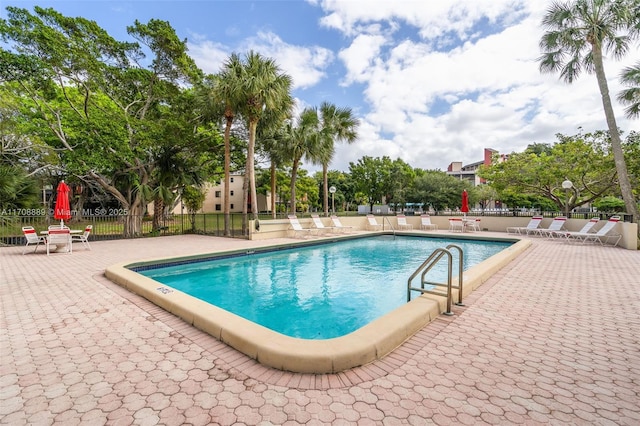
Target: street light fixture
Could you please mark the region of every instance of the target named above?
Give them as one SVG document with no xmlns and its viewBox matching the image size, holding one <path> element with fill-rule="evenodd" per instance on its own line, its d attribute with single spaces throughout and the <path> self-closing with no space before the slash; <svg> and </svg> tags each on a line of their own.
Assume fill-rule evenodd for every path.
<svg viewBox="0 0 640 426">
<path fill-rule="evenodd" d="M 331 192 L 332 198 L 332 213 L 335 214 L 335 210 L 334 195 L 336 191 L 336 187 L 335 186 L 331 186 L 329 189 L 330 194 Z"/>
<path fill-rule="evenodd" d="M 573 184 L 570 180 L 566 179 L 566 180 L 562 182 L 562 186 L 565 190 L 566 203 L 565 204 L 565 215 L 568 219 L 569 211 L 569 189 L 573 188 Z"/>
</svg>

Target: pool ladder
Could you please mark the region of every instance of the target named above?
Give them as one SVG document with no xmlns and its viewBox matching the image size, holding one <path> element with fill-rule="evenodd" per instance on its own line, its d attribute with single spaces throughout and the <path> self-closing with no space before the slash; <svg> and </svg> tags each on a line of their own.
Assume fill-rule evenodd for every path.
<svg viewBox="0 0 640 426">
<path fill-rule="evenodd" d="M 464 306 L 462 302 L 463 284 L 463 250 L 458 245 L 450 244 L 443 248 L 437 248 L 432 253 L 416 270 L 408 279 L 407 290 L 407 302 L 411 301 L 411 291 L 417 291 L 446 297 L 447 303 L 447 309 L 444 315 L 454 315 L 451 310 L 452 302 L 452 289 L 458 289 L 458 301 L 455 305 Z M 444 256 L 447 260 L 447 283 L 427 281 L 425 278 L 427 274 Z M 452 281 L 453 257 L 451 249 L 456 249 L 458 252 L 458 263 L 459 267 L 458 276 L 458 286 L 453 286 Z M 420 287 L 413 287 L 412 284 L 413 279 L 420 274 Z M 437 287 L 432 289 L 425 288 L 425 285 Z"/>
</svg>

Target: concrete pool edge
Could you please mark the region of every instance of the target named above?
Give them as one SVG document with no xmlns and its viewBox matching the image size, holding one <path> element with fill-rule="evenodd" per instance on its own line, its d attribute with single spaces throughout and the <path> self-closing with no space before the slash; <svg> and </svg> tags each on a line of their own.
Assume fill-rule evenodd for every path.
<svg viewBox="0 0 640 426">
<path fill-rule="evenodd" d="M 128 268 L 133 266 L 161 262 L 168 259 L 155 259 L 142 262 L 123 262 L 107 267 L 104 275 L 111 281 L 144 298 L 264 365 L 285 371 L 320 374 L 335 373 L 366 364 L 386 356 L 430 322 L 446 309 L 444 297 L 423 295 L 346 336 L 323 340 L 306 340 L 285 336 L 174 289 L 167 287 Z M 491 238 L 497 241 L 516 241 L 514 244 L 465 272 L 463 294 L 467 295 L 483 283 L 498 270 L 510 262 L 531 245 L 530 241 L 511 238 Z M 192 255 L 182 259 L 198 259 L 206 255 Z M 216 253 L 208 253 L 209 256 L 234 252 L 221 251 Z M 276 249 L 282 245 L 271 246 Z"/>
</svg>

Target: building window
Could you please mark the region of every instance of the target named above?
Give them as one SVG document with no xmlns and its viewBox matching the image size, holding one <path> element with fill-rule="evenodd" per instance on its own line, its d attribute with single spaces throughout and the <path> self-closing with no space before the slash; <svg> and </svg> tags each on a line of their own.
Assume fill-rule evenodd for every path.
<svg viewBox="0 0 640 426">
<path fill-rule="evenodd" d="M 234 178 L 232 177 L 230 177 L 230 182 L 233 183 L 234 182 Z"/>
<path fill-rule="evenodd" d="M 215 196 L 216 198 L 220 198 L 221 196 L 221 191 L 215 191 Z"/>
<path fill-rule="evenodd" d="M 221 211 L 221 204 L 216 204 L 215 206 L 215 210 L 217 211 Z"/>
<path fill-rule="evenodd" d="M 233 196 L 234 195 L 234 191 L 232 190 L 230 190 L 230 196 Z"/>
</svg>

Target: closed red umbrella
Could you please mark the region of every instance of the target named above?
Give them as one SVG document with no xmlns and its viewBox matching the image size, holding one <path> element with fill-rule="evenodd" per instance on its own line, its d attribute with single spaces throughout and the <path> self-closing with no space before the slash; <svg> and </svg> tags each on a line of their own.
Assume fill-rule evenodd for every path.
<svg viewBox="0 0 640 426">
<path fill-rule="evenodd" d="M 469 212 L 468 198 L 468 194 L 466 190 L 463 190 L 462 195 L 462 203 L 461 210 L 465 215 L 466 217 L 466 213 Z"/>
<path fill-rule="evenodd" d="M 57 193 L 55 206 L 54 213 L 54 219 L 61 219 L 61 227 L 64 226 L 64 220 L 68 220 L 72 218 L 70 208 L 69 195 L 70 189 L 68 185 L 62 180 L 59 184 L 57 188 Z"/>
</svg>

